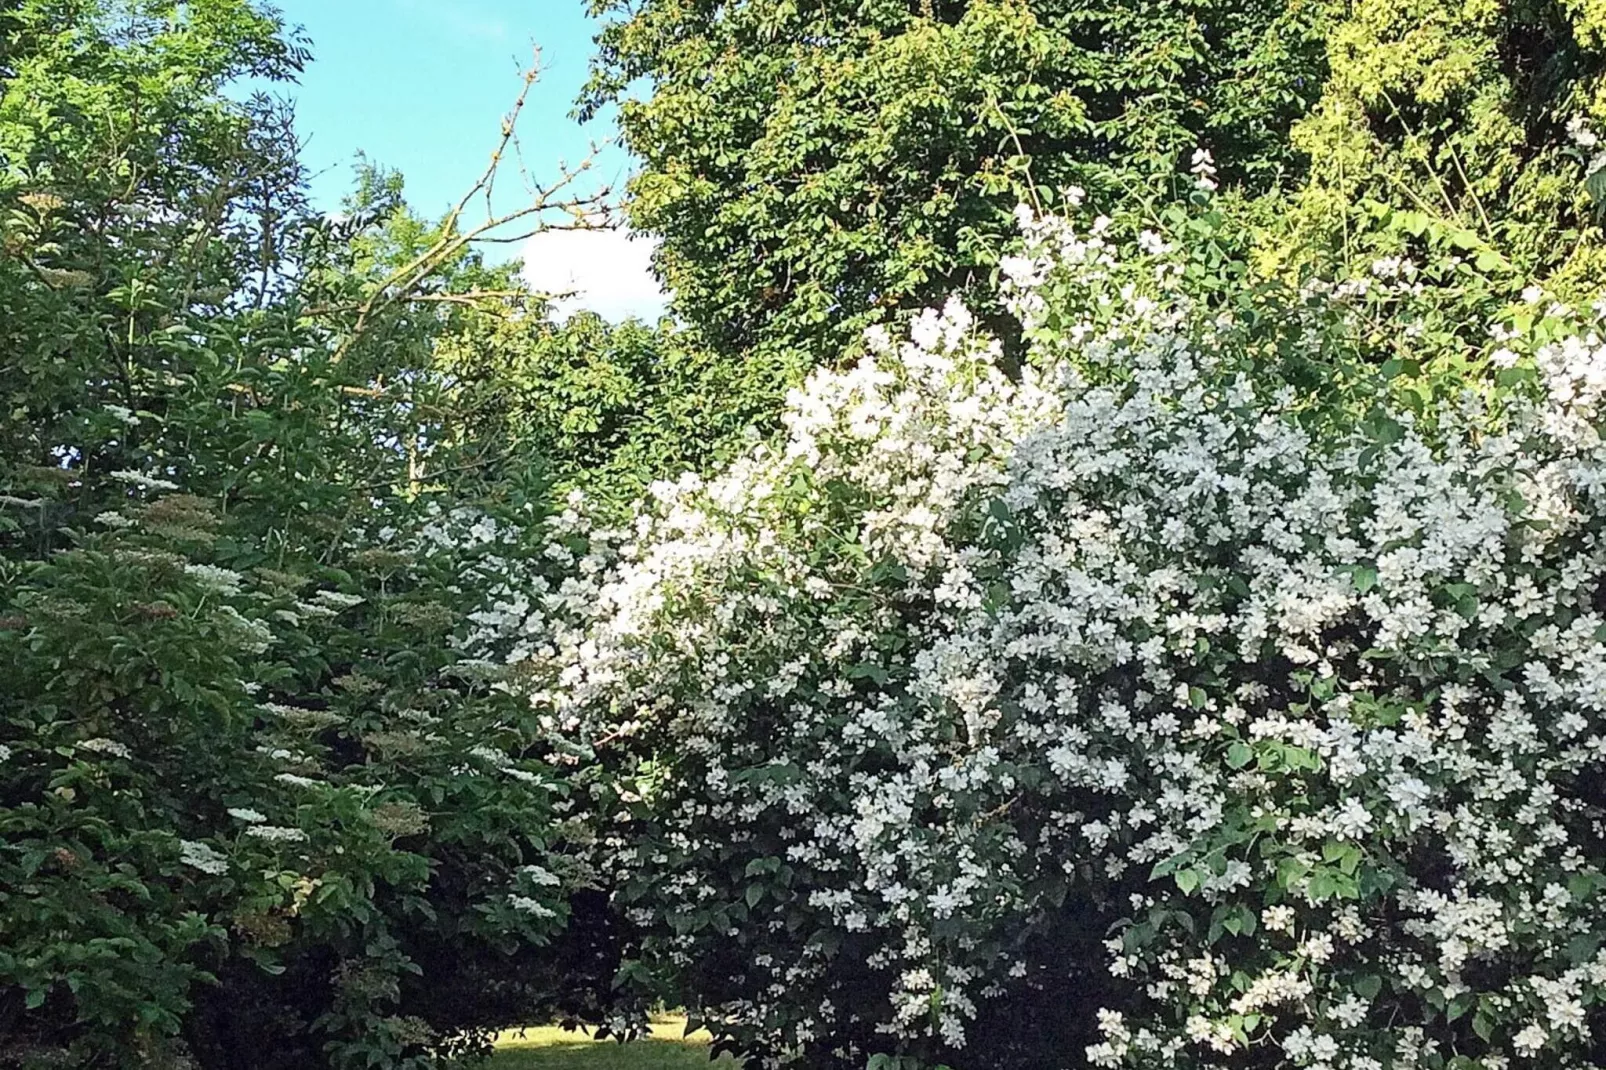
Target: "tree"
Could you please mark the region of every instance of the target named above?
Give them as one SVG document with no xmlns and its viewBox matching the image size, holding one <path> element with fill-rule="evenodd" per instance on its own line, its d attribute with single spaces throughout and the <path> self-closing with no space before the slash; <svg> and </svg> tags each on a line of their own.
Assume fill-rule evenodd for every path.
<svg viewBox="0 0 1606 1070">
<path fill-rule="evenodd" d="M 116 470 L 145 460 L 164 465 L 184 449 L 177 443 L 147 437 L 161 426 L 115 436 L 85 434 L 115 424 L 106 406 L 138 410 L 153 390 L 163 394 L 215 367 L 218 357 L 193 347 L 186 331 L 202 322 L 265 320 L 275 294 L 284 220 L 305 212 L 288 114 L 263 95 L 239 105 L 222 97 L 222 87 L 240 78 L 288 79 L 299 69 L 306 53 L 282 34 L 278 23 L 240 0 L 208 0 L 197 4 L 30 0 L 0 15 L 7 51 L 4 92 L 0 99 L 0 199 L 6 255 L 0 264 L 0 344 L 9 355 L 0 384 L 0 455 L 8 460 L 6 480 L 13 495 L 51 485 L 61 509 L 76 495 L 61 485 L 59 451 L 91 438 L 105 439 L 99 456 L 75 458 L 93 469 Z M 208 467 L 219 459 L 198 454 L 185 460 L 190 467 Z"/>
<path fill-rule="evenodd" d="M 996 327 L 1008 325 L 993 299 L 996 260 L 1011 234 L 1010 213 L 1024 195 L 1073 183 L 1105 191 L 1175 173 L 1178 156 L 1203 145 L 1213 151 L 1227 181 L 1253 191 L 1278 186 L 1301 167 L 1287 130 L 1319 94 L 1324 72 L 1322 29 L 1330 16 L 1323 3 L 1216 0 L 1112 5 L 1081 0 L 643 0 L 591 0 L 594 13 L 618 16 L 604 31 L 584 111 L 619 101 L 623 138 L 644 165 L 632 186 L 631 223 L 663 240 L 656 262 L 681 313 L 717 353 L 772 363 L 782 374 L 853 347 L 865 325 L 961 291 Z M 628 97 L 642 78 L 652 87 L 645 101 Z"/>
<path fill-rule="evenodd" d="M 521 532 L 545 507 L 483 449 L 435 355 L 441 339 L 539 301 L 494 290 L 509 275 L 464 252 L 475 227 L 458 218 L 414 227 L 387 180 L 365 184 L 350 219 L 323 219 L 307 207 L 288 113 L 264 96 L 239 104 L 222 92 L 235 78 L 289 78 L 305 57 L 276 19 L 246 0 L 29 0 L 0 14 L 5 49 L 0 87 L 0 347 L 0 660 L 8 675 L 0 701 L 0 1061 L 30 1065 L 421 1068 L 484 1050 L 490 1029 L 554 1013 L 601 1015 L 615 956 L 601 898 L 571 855 L 585 823 L 563 813 L 566 778 L 533 755 L 528 707 L 496 686 L 498 670 L 461 652 L 497 583 L 541 584 L 557 564 Z M 577 207 L 554 193 L 546 208 Z"/>
<path fill-rule="evenodd" d="M 1458 226 L 1508 257 L 1521 273 L 1582 281 L 1598 278 L 1606 256 L 1599 223 L 1606 185 L 1597 131 L 1606 127 L 1606 22 L 1596 4 L 1537 4 L 1514 0 L 1462 3 L 1439 0 L 1360 0 L 1332 25 L 1326 45 L 1331 69 L 1316 107 L 1292 129 L 1293 144 L 1312 160 L 1309 174 L 1293 201 L 1289 223 L 1272 228 L 1272 242 L 1287 252 L 1355 243 L 1374 225 L 1378 203 L 1422 212 Z M 1585 177 L 1600 176 L 1594 197 L 1585 190 Z"/>
</svg>

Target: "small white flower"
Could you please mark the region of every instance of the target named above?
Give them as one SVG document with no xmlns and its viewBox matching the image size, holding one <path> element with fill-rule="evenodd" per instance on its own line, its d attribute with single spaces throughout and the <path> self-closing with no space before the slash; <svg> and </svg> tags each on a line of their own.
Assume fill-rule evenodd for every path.
<svg viewBox="0 0 1606 1070">
<path fill-rule="evenodd" d="M 1171 251 L 1172 247 L 1167 243 L 1154 231 L 1145 228 L 1138 236 L 1137 243 L 1140 251 L 1148 255 L 1157 256 Z"/>
<path fill-rule="evenodd" d="M 1299 952 L 1314 963 L 1324 963 L 1330 959 L 1334 950 L 1334 939 L 1326 933 L 1319 933 L 1310 937 L 1299 946 Z"/>
<path fill-rule="evenodd" d="M 1369 1003 L 1358 995 L 1351 993 L 1329 1011 L 1331 1017 L 1342 1026 L 1346 1028 L 1357 1028 L 1365 1019 Z"/>
<path fill-rule="evenodd" d="M 1331 821 L 1333 834 L 1337 839 L 1360 839 L 1372 827 L 1373 818 L 1359 798 L 1351 797 L 1344 801 Z"/>
<path fill-rule="evenodd" d="M 1535 1022 L 1526 1027 L 1515 1035 L 1512 1040 L 1513 1046 L 1519 1054 L 1532 1059 L 1545 1045 L 1549 1038 L 1548 1033 Z"/>
<path fill-rule="evenodd" d="M 1295 919 L 1295 912 L 1290 906 L 1280 904 L 1265 909 L 1261 916 L 1262 924 L 1268 931 L 1277 932 L 1292 932 Z"/>
<path fill-rule="evenodd" d="M 227 810 L 228 815 L 238 820 L 252 824 L 258 824 L 266 821 L 266 816 L 260 812 L 250 808 L 231 808 Z"/>
</svg>

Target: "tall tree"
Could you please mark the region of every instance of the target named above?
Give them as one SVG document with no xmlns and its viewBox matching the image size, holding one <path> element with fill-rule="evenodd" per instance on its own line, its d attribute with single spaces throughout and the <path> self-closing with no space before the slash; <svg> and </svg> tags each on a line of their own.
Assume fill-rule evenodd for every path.
<svg viewBox="0 0 1606 1070">
<path fill-rule="evenodd" d="M 96 433 L 115 424 L 107 409 L 163 411 L 250 346 L 253 333 L 271 328 L 289 221 L 307 214 L 288 111 L 263 95 L 240 104 L 222 89 L 248 77 L 281 82 L 296 75 L 307 54 L 273 17 L 245 0 L 26 0 L 0 15 L 5 54 L 0 113 L 0 348 L 7 356 L 0 374 L 0 477 L 24 497 L 57 481 L 64 450 L 95 453 L 70 459 L 88 471 L 183 464 L 187 475 L 228 462 L 164 437 L 162 421 L 114 437 Z M 233 349 L 221 354 L 195 343 L 204 336 Z"/>
<path fill-rule="evenodd" d="M 462 390 L 435 366 L 435 342 L 539 302 L 501 292 L 512 271 L 488 269 L 464 249 L 476 223 L 421 224 L 398 206 L 394 181 L 374 175 L 343 221 L 310 210 L 287 111 L 264 96 L 242 102 L 227 90 L 247 78 L 291 78 L 305 55 L 268 7 L 248 0 L 22 0 L 0 12 L 0 654 L 0 1064 L 31 1066 L 426 1069 L 486 1046 L 488 1032 L 603 993 L 613 972 L 601 902 L 582 871 L 564 863 L 563 781 L 527 752 L 529 706 L 490 687 L 489 664 L 468 665 L 460 642 L 511 576 L 535 577 L 523 536 L 540 507 L 509 482 L 465 495 L 441 475 L 493 469 L 461 408 Z"/>
<path fill-rule="evenodd" d="M 990 313 L 994 264 L 1012 229 L 1010 211 L 1032 185 L 1044 189 L 1072 183 L 1108 191 L 1175 170 L 1178 156 L 1200 145 L 1213 151 L 1225 180 L 1257 190 L 1272 186 L 1299 163 L 1287 131 L 1321 91 L 1326 5 L 1308 0 L 1177 0 L 1127 5 L 1077 0 L 590 0 L 594 14 L 615 17 L 600 36 L 600 53 L 582 110 L 620 101 L 623 138 L 644 164 L 633 186 L 632 224 L 662 239 L 657 262 L 681 312 L 717 350 L 775 362 L 779 352 L 801 361 L 838 351 L 872 321 L 964 290 Z M 652 89 L 644 101 L 628 95 L 643 79 Z"/>
</svg>

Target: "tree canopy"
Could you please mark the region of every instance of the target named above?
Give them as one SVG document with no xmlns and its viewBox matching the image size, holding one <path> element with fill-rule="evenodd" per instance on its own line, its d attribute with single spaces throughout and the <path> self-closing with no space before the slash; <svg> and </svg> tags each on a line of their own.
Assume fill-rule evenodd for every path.
<svg viewBox="0 0 1606 1070">
<path fill-rule="evenodd" d="M 1322 3 L 1273 4 L 1252 0 L 1110 5 L 1072 0 L 810 0 L 746 0 L 734 4 L 684 0 L 592 0 L 592 11 L 615 18 L 603 33 L 587 106 L 620 99 L 624 142 L 641 160 L 630 209 L 633 226 L 662 238 L 659 265 L 681 313 L 721 352 L 839 351 L 887 312 L 915 310 L 955 292 L 978 296 L 993 315 L 997 260 L 1011 233 L 1011 211 L 1032 186 L 1048 192 L 1071 182 L 1102 193 L 1171 176 L 1179 156 L 1208 146 L 1229 180 L 1255 190 L 1278 186 L 1303 165 L 1287 131 L 1319 95 L 1327 67 L 1322 30 L 1332 16 Z M 627 95 L 641 79 L 653 87 L 646 100 Z"/>
</svg>

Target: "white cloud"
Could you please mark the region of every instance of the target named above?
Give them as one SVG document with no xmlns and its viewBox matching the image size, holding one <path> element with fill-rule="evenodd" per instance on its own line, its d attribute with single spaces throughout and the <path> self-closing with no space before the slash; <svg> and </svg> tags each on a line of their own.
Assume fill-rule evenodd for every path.
<svg viewBox="0 0 1606 1070">
<path fill-rule="evenodd" d="M 523 278 L 533 290 L 547 292 L 576 290 L 576 296 L 557 303 L 557 311 L 564 315 L 580 310 L 590 310 L 613 322 L 633 315 L 652 321 L 664 311 L 668 299 L 651 273 L 650 259 L 655 243 L 650 239 L 632 234 L 626 229 L 608 230 L 553 230 L 531 237 L 523 248 Z"/>
</svg>

